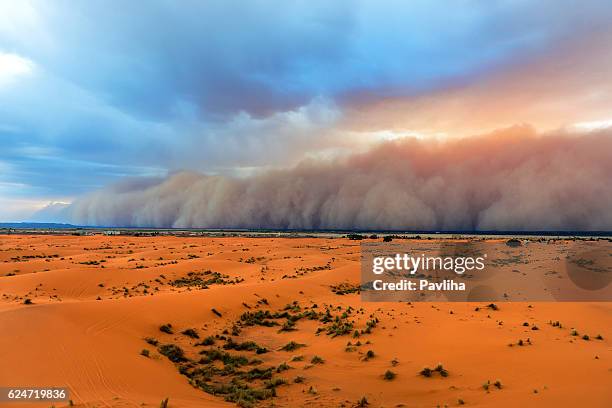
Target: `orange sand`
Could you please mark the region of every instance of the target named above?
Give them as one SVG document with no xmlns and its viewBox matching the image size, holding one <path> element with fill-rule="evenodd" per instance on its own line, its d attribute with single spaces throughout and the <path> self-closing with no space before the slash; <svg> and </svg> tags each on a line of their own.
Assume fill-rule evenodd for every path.
<svg viewBox="0 0 612 408">
<path fill-rule="evenodd" d="M 361 345 L 351 352 L 344 351 L 348 341 L 357 342 L 351 335 L 333 337 L 316 333 L 318 321 L 299 320 L 294 331 L 278 333 L 278 327 L 245 326 L 235 341 L 253 340 L 271 351 L 257 356 L 267 365 L 277 365 L 287 360 L 292 368 L 276 375 L 289 381 L 277 387 L 277 397 L 262 401 L 259 406 L 308 407 L 349 407 L 365 396 L 372 407 L 413 407 L 458 406 L 460 398 L 467 406 L 506 407 L 529 406 L 571 406 L 612 407 L 612 303 L 500 303 L 497 312 L 473 303 L 361 303 L 359 294 L 336 295 L 330 285 L 359 282 L 359 242 L 342 239 L 320 238 L 215 238 L 0 235 L 0 386 L 67 386 L 75 406 L 106 407 L 139 406 L 159 407 L 161 400 L 169 396 L 169 407 L 202 407 L 237 406 L 192 386 L 175 365 L 142 339 L 149 337 L 182 346 L 190 356 L 196 341 L 180 334 L 185 328 L 195 328 L 202 338 L 227 330 L 246 310 L 278 310 L 295 300 L 301 305 L 331 305 L 365 310 L 355 318 L 357 328 L 363 328 L 371 313 L 381 321 L 370 333 L 360 337 Z M 244 281 L 237 284 L 214 285 L 202 290 L 173 287 L 167 283 L 194 271 L 212 270 Z M 434 367 L 442 362 L 450 376 L 425 378 L 418 374 L 423 367 Z M 292 339 L 307 346 L 291 353 L 277 350 Z M 159 325 L 170 322 L 175 329 L 174 335 L 159 332 Z M 509 347 L 509 343 L 529 338 L 533 345 Z M 491 386 L 486 392 L 483 383 L 500 379 L 503 388 Z M 314 354 L 323 357 L 325 363 L 308 367 Z M 386 369 L 398 374 L 392 382 L 382 379 Z M 289 362 L 294 355 L 304 355 L 304 361 Z M 363 358 L 369 349 L 376 355 L 367 361 Z M 563 328 L 550 326 L 550 321 L 561 321 Z M 304 383 L 292 383 L 297 375 L 305 378 Z M 523 326 L 523 322 L 538 326 L 539 331 Z M 142 349 L 150 350 L 150 358 L 140 355 Z M 38 258 L 24 258 L 28 255 L 46 255 Z M 267 306 L 257 302 L 263 298 L 269 302 Z M 252 356 L 253 352 L 232 352 Z M 574 328 L 581 336 L 570 335 Z M 589 333 L 589 342 L 580 337 Z M 214 315 L 212 307 L 223 315 Z M 23 304 L 27 297 L 33 304 Z"/>
</svg>

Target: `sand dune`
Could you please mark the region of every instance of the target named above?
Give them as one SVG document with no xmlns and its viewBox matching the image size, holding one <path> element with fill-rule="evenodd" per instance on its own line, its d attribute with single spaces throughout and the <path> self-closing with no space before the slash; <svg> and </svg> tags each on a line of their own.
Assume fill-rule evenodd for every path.
<svg viewBox="0 0 612 408">
<path fill-rule="evenodd" d="M 156 406 L 169 397 L 169 407 L 208 407 L 237 406 L 225 400 L 232 395 L 212 395 L 189 383 L 199 379 L 194 370 L 226 369 L 226 375 L 212 374 L 209 384 L 234 380 L 277 395 L 257 402 L 257 406 L 315 407 L 355 406 L 364 396 L 372 407 L 470 406 L 573 406 L 606 407 L 612 405 L 611 366 L 612 306 L 608 303 L 498 303 L 499 311 L 475 303 L 363 303 L 353 289 L 359 282 L 359 244 L 345 239 L 315 238 L 256 238 L 102 237 L 3 235 L 0 239 L 0 384 L 10 386 L 69 386 L 74 405 L 91 407 Z M 189 360 L 175 363 L 161 353 L 163 345 L 177 345 Z M 219 348 L 233 359 L 246 355 L 248 363 L 233 362 L 232 371 L 211 353 Z M 260 311 L 278 315 L 267 320 L 279 324 L 269 327 L 242 315 Z M 449 372 L 446 378 L 435 372 L 428 378 L 419 374 L 424 367 L 435 368 L 439 363 Z M 245 379 L 244 373 L 259 368 L 259 372 L 271 367 L 271 378 Z M 268 352 L 231 349 L 250 340 Z M 306 345 L 287 352 L 280 349 L 291 341 Z M 341 284 L 352 293 L 339 295 L 331 290 Z M 211 335 L 214 345 L 195 345 Z M 172 334 L 162 332 L 159 327 L 170 322 Z M 180 333 L 193 328 L 200 339 Z M 382 377 L 388 369 L 397 375 L 391 380 Z M 286 384 L 270 384 L 276 378 L 284 379 Z M 553 327 L 548 321 L 561 321 L 562 327 Z M 248 394 L 239 402 L 248 407 Z M 510 347 L 522 339 L 525 345 Z M 150 356 L 140 355 L 144 348 Z"/>
</svg>

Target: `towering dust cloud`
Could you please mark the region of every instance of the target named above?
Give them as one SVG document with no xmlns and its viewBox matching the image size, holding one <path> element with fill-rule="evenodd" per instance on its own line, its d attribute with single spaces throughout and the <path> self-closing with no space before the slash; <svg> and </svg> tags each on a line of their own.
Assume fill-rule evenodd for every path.
<svg viewBox="0 0 612 408">
<path fill-rule="evenodd" d="M 580 134 L 559 131 L 554 134 L 538 135 L 529 127 L 519 126 L 487 135 L 444 142 L 421 141 L 413 139 L 383 143 L 364 153 L 333 161 L 305 161 L 290 169 L 270 171 L 247 178 L 235 178 L 186 172 L 172 174 L 163 179 L 131 179 L 76 200 L 66 211 L 70 221 L 81 224 L 110 226 L 327 229 L 446 230 L 612 230 L 612 133 L 610 129 Z"/>
</svg>

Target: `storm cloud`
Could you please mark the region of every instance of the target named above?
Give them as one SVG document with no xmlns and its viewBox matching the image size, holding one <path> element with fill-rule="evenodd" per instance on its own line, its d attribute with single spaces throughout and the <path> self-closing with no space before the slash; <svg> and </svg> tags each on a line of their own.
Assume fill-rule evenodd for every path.
<svg viewBox="0 0 612 408">
<path fill-rule="evenodd" d="M 575 124 L 611 123 L 609 111 L 612 101 L 611 6 L 609 1 L 560 0 L 487 2 L 451 1 L 442 7 L 429 1 L 320 1 L 298 2 L 266 1 L 170 1 L 122 2 L 117 0 L 84 2 L 25 0 L 3 2 L 0 17 L 0 222 L 39 219 L 31 214 L 50 203 L 68 203 L 123 178 L 159 177 L 184 171 L 218 176 L 232 185 L 238 182 L 231 177 L 259 174 L 266 169 L 287 169 L 308 158 L 328 158 L 363 152 L 381 140 L 405 137 L 465 136 L 528 122 L 543 132 Z"/>
<path fill-rule="evenodd" d="M 366 152 L 337 160 L 307 160 L 290 169 L 271 171 L 245 178 L 205 175 L 192 172 L 181 172 L 158 179 L 132 179 L 109 187 L 75 201 L 66 211 L 70 221 L 85 225 L 164 227 L 342 229 L 427 230 L 612 230 L 612 188 L 608 182 L 612 177 L 612 134 L 610 130 L 582 133 L 563 131 L 540 135 L 528 126 L 519 126 L 481 136 L 441 142 L 406 139 L 383 143 Z"/>
</svg>

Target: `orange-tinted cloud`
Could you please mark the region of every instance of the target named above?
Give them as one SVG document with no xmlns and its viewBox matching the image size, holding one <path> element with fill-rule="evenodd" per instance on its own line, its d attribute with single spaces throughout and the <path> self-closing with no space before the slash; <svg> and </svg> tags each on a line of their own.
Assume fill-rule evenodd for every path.
<svg viewBox="0 0 612 408">
<path fill-rule="evenodd" d="M 461 82 L 448 84 L 437 91 L 395 98 L 371 98 L 366 95 L 349 97 L 345 127 L 356 130 L 367 131 L 382 129 L 440 132 L 463 135 L 484 132 L 518 123 L 529 123 L 542 130 L 554 129 L 579 122 L 604 120 L 612 117 L 612 40 L 612 30 L 606 27 L 575 38 L 568 38 L 559 46 L 533 56 L 528 61 L 518 60 L 509 65 Z"/>
</svg>

